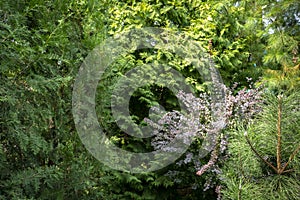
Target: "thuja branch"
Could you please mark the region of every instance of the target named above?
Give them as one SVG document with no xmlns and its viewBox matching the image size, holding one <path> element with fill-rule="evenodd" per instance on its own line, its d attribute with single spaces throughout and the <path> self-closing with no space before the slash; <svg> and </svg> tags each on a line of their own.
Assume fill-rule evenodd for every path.
<svg viewBox="0 0 300 200">
<path fill-rule="evenodd" d="M 247 132 L 245 132 L 245 135 L 244 133 L 247 142 L 249 145 L 251 149 L 255 154 L 256 156 L 260 158 L 260 159 L 274 170 L 275 170 L 276 173 L 278 173 L 278 171 L 276 167 L 275 167 L 269 162 L 260 155 L 255 149 L 251 143 L 247 135 Z"/>
<path fill-rule="evenodd" d="M 280 95 L 278 95 L 278 111 L 277 128 L 277 170 L 278 172 L 281 171 L 281 124 L 282 102 L 282 96 Z"/>
</svg>

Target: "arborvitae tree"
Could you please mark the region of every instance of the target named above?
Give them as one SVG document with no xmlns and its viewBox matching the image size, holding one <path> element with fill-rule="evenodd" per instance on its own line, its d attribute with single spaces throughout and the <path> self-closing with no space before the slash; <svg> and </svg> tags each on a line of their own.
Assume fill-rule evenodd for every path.
<svg viewBox="0 0 300 200">
<path fill-rule="evenodd" d="M 87 152 L 76 134 L 71 112 L 71 101 L 72 81 L 85 55 L 96 44 L 90 45 L 95 40 L 90 34 L 96 26 L 91 23 L 82 24 L 82 21 L 97 21 L 97 29 L 103 28 L 101 12 L 96 15 L 95 10 L 102 11 L 101 5 L 94 2 L 75 0 L 62 1 L 20 0 L 5 1 L 1 0 L 0 5 L 0 120 L 0 199 L 86 199 L 91 196 L 95 199 L 107 199 L 100 187 L 96 185 L 101 173 L 99 165 Z M 102 39 L 103 33 L 98 35 L 98 40 Z"/>
</svg>

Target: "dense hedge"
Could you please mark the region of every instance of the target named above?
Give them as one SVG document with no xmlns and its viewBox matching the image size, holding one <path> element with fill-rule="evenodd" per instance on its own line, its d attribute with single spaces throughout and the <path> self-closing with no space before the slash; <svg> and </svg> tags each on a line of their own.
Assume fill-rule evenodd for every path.
<svg viewBox="0 0 300 200">
<path fill-rule="evenodd" d="M 258 188 L 259 184 L 265 184 L 264 180 L 258 183 L 249 177 L 243 177 L 231 170 L 242 162 L 238 159 L 245 159 L 250 166 L 254 165 L 255 169 L 242 166 L 238 171 L 242 170 L 269 178 L 274 174 L 268 170 L 264 172 L 258 171 L 266 166 L 256 160 L 244 137 L 240 140 L 239 123 L 247 124 L 242 128 L 256 130 L 256 126 L 249 126 L 249 120 L 257 114 L 255 105 L 261 89 L 245 88 L 252 81 L 260 80 L 257 85 L 266 85 L 268 89 L 276 94 L 288 90 L 287 99 L 294 105 L 295 117 L 299 117 L 299 109 L 290 94 L 299 89 L 299 1 L 279 1 L 273 3 L 273 7 L 263 0 L 257 2 L 247 1 L 184 1 L 174 0 L 164 1 L 68 0 L 62 1 L 22 0 L 0 1 L 0 142 L 0 199 L 215 199 L 222 193 L 225 199 L 235 199 L 241 188 L 251 192 L 242 198 L 253 195 L 258 189 L 261 196 L 267 191 L 273 193 L 276 187 L 262 191 Z M 227 88 L 234 87 L 227 93 L 230 122 L 220 138 L 225 145 L 219 156 L 219 162 L 201 176 L 196 175 L 197 170 L 211 160 L 210 156 L 199 159 L 195 156 L 201 144 L 201 138 L 195 141 L 186 153 L 175 163 L 161 170 L 149 173 L 133 174 L 112 170 L 91 156 L 79 139 L 75 127 L 72 114 L 72 91 L 75 78 L 82 63 L 90 51 L 105 39 L 123 31 L 140 27 L 163 27 L 171 30 L 184 32 L 206 49 L 222 76 Z M 96 99 L 99 122 L 116 144 L 125 149 L 136 152 L 154 150 L 153 142 L 129 137 L 120 130 L 111 115 L 109 98 L 115 82 L 120 75 L 140 64 L 161 61 L 171 66 L 185 76 L 187 81 L 198 95 L 206 91 L 201 78 L 191 65 L 187 65 L 175 55 L 165 51 L 154 52 L 149 50 L 134 52 L 117 61 L 105 73 L 106 78 L 99 85 Z M 134 119 L 139 122 L 146 117 L 150 107 L 158 102 L 164 105 L 167 111 L 178 110 L 178 99 L 167 89 L 157 84 L 141 88 L 132 96 L 130 108 Z M 280 175 L 292 192 L 297 187 L 293 194 L 295 200 L 299 195 L 299 184 L 290 185 L 299 178 L 299 154 L 295 154 L 296 162 L 290 165 L 297 171 L 291 174 L 293 180 Z M 286 198 L 286 192 L 280 192 L 270 196 Z M 296 135 L 300 134 L 298 129 L 286 130 Z M 231 142 L 228 152 L 225 150 L 227 142 Z M 297 148 L 297 144 L 293 143 L 290 150 Z M 290 154 L 285 152 L 284 156 L 286 160 Z M 263 19 L 270 19 L 269 23 L 264 23 Z M 241 114 L 248 119 L 242 119 Z M 221 174 L 222 167 L 225 173 Z M 239 109 L 245 109 L 242 113 Z M 251 135 L 252 139 L 258 139 Z"/>
</svg>

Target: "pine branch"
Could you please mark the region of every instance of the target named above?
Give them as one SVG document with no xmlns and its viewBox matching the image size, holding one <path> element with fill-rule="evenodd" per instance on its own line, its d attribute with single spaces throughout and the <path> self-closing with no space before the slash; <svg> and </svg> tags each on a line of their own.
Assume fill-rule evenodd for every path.
<svg viewBox="0 0 300 200">
<path fill-rule="evenodd" d="M 280 172 L 281 170 L 281 123 L 282 107 L 282 95 L 278 95 L 278 112 L 277 129 L 277 172 Z"/>
<path fill-rule="evenodd" d="M 244 133 L 247 142 L 249 145 L 251 149 L 256 155 L 258 157 L 265 163 L 269 166 L 274 170 L 275 170 L 277 174 L 278 170 L 269 162 L 260 155 L 255 149 L 251 143 L 247 135 L 247 132 L 245 132 L 245 135 Z"/>
<path fill-rule="evenodd" d="M 294 151 L 289 158 L 288 162 L 285 164 L 281 170 L 281 173 L 284 173 L 292 171 L 292 169 L 284 171 L 289 164 L 293 159 L 295 155 L 299 152 L 300 148 L 300 143 L 299 145 Z"/>
</svg>

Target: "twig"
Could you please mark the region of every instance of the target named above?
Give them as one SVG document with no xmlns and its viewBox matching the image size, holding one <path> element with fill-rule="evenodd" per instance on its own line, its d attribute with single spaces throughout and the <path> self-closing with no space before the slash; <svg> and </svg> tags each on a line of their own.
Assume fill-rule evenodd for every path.
<svg viewBox="0 0 300 200">
<path fill-rule="evenodd" d="M 246 140 L 249 145 L 251 149 L 256 155 L 257 156 L 264 162 L 274 170 L 275 170 L 276 174 L 278 172 L 276 167 L 275 167 L 269 162 L 262 157 L 255 149 L 252 145 L 248 137 L 247 138 L 247 134 L 245 134 L 245 136 Z"/>
<path fill-rule="evenodd" d="M 292 170 L 288 170 L 284 171 L 289 164 L 293 159 L 296 154 L 297 154 L 300 149 L 300 143 L 299 145 L 294 151 L 289 158 L 288 162 L 285 164 L 281 170 L 281 173 L 285 173 L 290 171 Z"/>
<path fill-rule="evenodd" d="M 278 172 L 281 171 L 281 121 L 282 105 L 282 96 L 280 95 L 278 95 L 278 113 L 277 130 L 277 170 Z"/>
</svg>

